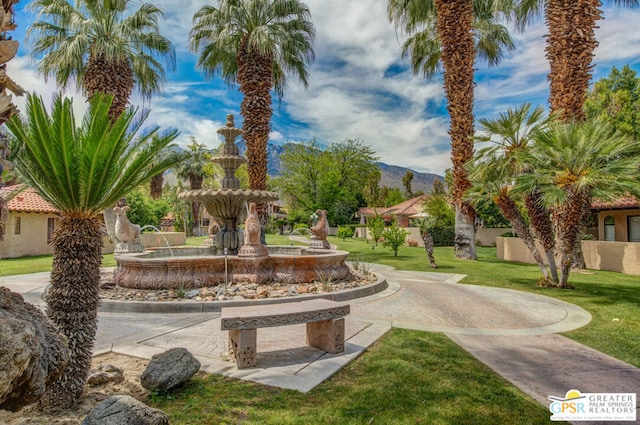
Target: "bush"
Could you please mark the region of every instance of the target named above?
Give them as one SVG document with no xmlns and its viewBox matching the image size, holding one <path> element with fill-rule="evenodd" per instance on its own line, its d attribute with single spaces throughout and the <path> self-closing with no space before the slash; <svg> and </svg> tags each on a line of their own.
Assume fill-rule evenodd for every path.
<svg viewBox="0 0 640 425">
<path fill-rule="evenodd" d="M 434 242 L 434 246 L 453 246 L 455 239 L 455 226 L 440 226 L 436 225 L 428 228 L 428 232 L 430 233 L 432 237 Z"/>
<path fill-rule="evenodd" d="M 391 247 L 394 253 L 396 257 L 400 246 L 402 246 L 405 242 L 406 237 L 408 233 L 405 229 L 399 226 L 398 227 L 395 222 L 390 226 L 383 231 L 382 236 L 384 238 L 383 245 L 385 247 Z"/>
<path fill-rule="evenodd" d="M 353 227 L 345 226 L 338 226 L 337 233 L 336 235 L 344 241 L 347 238 L 353 237 L 354 233 L 354 231 Z"/>
</svg>

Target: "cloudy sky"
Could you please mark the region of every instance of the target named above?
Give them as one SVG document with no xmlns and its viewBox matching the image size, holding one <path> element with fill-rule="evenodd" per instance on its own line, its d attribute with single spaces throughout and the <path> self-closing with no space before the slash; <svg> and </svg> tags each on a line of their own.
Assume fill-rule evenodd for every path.
<svg viewBox="0 0 640 425">
<path fill-rule="evenodd" d="M 281 103 L 275 103 L 270 142 L 305 141 L 315 138 L 327 144 L 349 138 L 362 140 L 374 150 L 384 163 L 409 167 L 417 171 L 441 174 L 451 166 L 446 105 L 440 77 L 429 80 L 412 74 L 407 61 L 401 58 L 402 36 L 386 18 L 386 0 L 307 0 L 316 29 L 315 51 L 316 61 L 310 69 L 311 81 L 307 90 L 291 78 Z M 236 126 L 242 126 L 239 111 L 241 97 L 236 86 L 229 86 L 217 79 L 206 81 L 195 67 L 196 57 L 188 51 L 187 40 L 194 12 L 209 2 L 204 0 L 178 1 L 161 0 L 153 2 L 162 6 L 167 16 L 160 30 L 176 44 L 177 70 L 169 74 L 163 94 L 144 104 L 138 96 L 133 98 L 133 104 L 152 108 L 150 122 L 164 127 L 173 126 L 181 130 L 180 144 L 186 145 L 191 134 L 211 148 L 220 145 L 215 130 L 224 124 L 226 113 L 236 114 Z M 549 68 L 544 56 L 544 23 L 539 21 L 524 33 L 513 33 L 517 47 L 496 67 L 489 68 L 483 63 L 477 63 L 475 103 L 475 118 L 488 117 L 525 101 L 546 106 L 548 91 L 546 77 Z M 640 10 L 606 7 L 597 34 L 600 44 L 595 57 L 594 80 L 606 76 L 613 66 L 629 65 L 640 73 Z M 22 42 L 18 55 L 9 65 L 8 73 L 26 89 L 42 94 L 47 100 L 56 89 L 52 81 L 46 82 L 35 73 L 23 35 L 33 18 L 26 9 L 29 1 L 22 0 L 16 7 L 16 18 L 19 28 L 11 35 Z M 79 111 L 83 108 L 82 95 L 68 91 L 77 101 Z M 16 103 L 22 108 L 23 99 L 18 98 Z"/>
</svg>

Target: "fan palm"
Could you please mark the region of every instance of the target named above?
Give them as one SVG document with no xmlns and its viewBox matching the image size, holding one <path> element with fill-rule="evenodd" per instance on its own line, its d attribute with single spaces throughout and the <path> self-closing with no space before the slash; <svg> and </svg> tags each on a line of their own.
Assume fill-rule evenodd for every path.
<svg viewBox="0 0 640 425">
<path fill-rule="evenodd" d="M 37 61 L 36 68 L 47 79 L 53 76 L 57 85 L 64 89 L 74 84 L 86 93 L 90 99 L 97 93 L 109 93 L 114 98 L 109 115 L 114 119 L 125 111 L 134 87 L 145 97 L 158 93 L 165 79 L 165 65 L 171 69 L 175 68 L 175 56 L 173 44 L 158 32 L 158 22 L 163 16 L 161 9 L 151 3 L 143 3 L 136 11 L 131 11 L 132 0 L 78 0 L 75 7 L 66 0 L 35 0 L 30 7 L 38 13 L 36 20 L 28 30 L 28 38 L 33 40 L 30 53 Z"/>
<path fill-rule="evenodd" d="M 471 178 L 475 186 L 481 182 L 488 184 L 492 182 L 497 182 L 502 197 L 509 196 L 508 190 L 503 193 L 501 189 L 507 189 L 513 183 L 513 179 L 520 174 L 533 172 L 528 164 L 519 162 L 517 152 L 530 148 L 532 134 L 537 131 L 544 130 L 554 119 L 545 116 L 544 109 L 539 106 L 533 109 L 531 103 L 525 103 L 498 115 L 498 117 L 491 119 L 483 118 L 479 120 L 480 128 L 480 134 L 474 138 L 479 142 L 492 142 L 491 146 L 481 149 L 476 155 L 473 162 L 476 176 Z M 525 206 L 535 234 L 543 246 L 549 266 L 553 282 L 558 283 L 557 267 L 555 261 L 555 238 L 548 211 L 540 201 L 538 190 L 525 194 Z M 521 237 L 525 237 L 522 231 L 516 230 Z M 492 176 L 485 168 L 494 170 Z M 503 210 L 504 216 L 511 220 Z M 548 273 L 543 272 L 546 278 Z"/>
<path fill-rule="evenodd" d="M 469 178 L 474 183 L 465 196 L 476 202 L 485 199 L 493 200 L 505 218 L 509 221 L 515 232 L 532 254 L 542 273 L 545 281 L 549 281 L 549 273 L 525 218 L 513 197 L 509 193 L 511 189 L 507 179 L 501 174 L 503 170 L 493 165 L 500 162 L 504 159 L 484 151 L 466 165 L 469 172 Z"/>
<path fill-rule="evenodd" d="M 144 114 L 138 118 L 133 110 L 126 110 L 115 120 L 110 119 L 111 96 L 95 95 L 80 125 L 76 123 L 71 100 L 55 96 L 50 115 L 40 97 L 29 93 L 26 104 L 26 120 L 22 121 L 17 115 L 5 124 L 15 137 L 11 146 L 16 168 L 29 185 L 35 188 L 41 196 L 57 208 L 62 217 L 52 242 L 54 252 L 51 276 L 51 289 L 47 302 L 47 315 L 68 340 L 71 357 L 69 366 L 57 381 L 48 388 L 41 402 L 43 408 L 49 411 L 76 406 L 83 400 L 83 389 L 90 366 L 92 350 L 96 331 L 103 230 L 100 215 L 103 209 L 112 205 L 124 195 L 156 174 L 174 165 L 182 159 L 178 154 L 157 161 L 157 154 L 177 137 L 177 131 L 173 130 L 161 133 L 155 128 L 146 130 L 135 138 L 148 115 Z"/>
<path fill-rule="evenodd" d="M 189 154 L 185 160 L 181 163 L 177 169 L 178 177 L 189 180 L 190 190 L 197 190 L 202 189 L 203 184 L 206 174 L 205 167 L 212 157 L 211 152 L 206 149 L 206 145 L 197 142 L 196 138 L 191 135 L 191 142 L 188 146 Z M 200 202 L 192 201 L 191 208 L 195 234 L 199 236 L 198 229 L 199 229 L 200 207 Z"/>
<path fill-rule="evenodd" d="M 441 62 L 444 72 L 444 85 L 449 113 L 454 185 L 452 191 L 456 214 L 455 252 L 457 257 L 476 259 L 473 206 L 464 200 L 464 194 L 471 185 L 464 166 L 473 157 L 474 118 L 473 114 L 474 68 L 476 52 L 492 64 L 498 63 L 504 49 L 513 49 L 513 43 L 506 29 L 496 21 L 497 10 L 493 0 L 446 1 L 442 0 L 388 0 L 388 17 L 411 36 L 403 45 L 403 55 L 411 54 L 411 62 L 414 73 L 422 72 L 429 78 L 438 71 Z"/>
<path fill-rule="evenodd" d="M 315 34 L 315 28 L 309 20 L 310 16 L 308 6 L 297 0 L 217 0 L 217 6 L 204 6 L 194 16 L 194 25 L 190 34 L 190 43 L 192 51 L 198 54 L 198 67 L 202 69 L 207 77 L 219 73 L 227 83 L 238 82 L 240 90 L 244 95 L 241 105 L 244 135 L 247 147 L 249 189 L 266 190 L 267 162 L 267 148 L 272 112 L 271 90 L 275 88 L 277 94 L 281 97 L 286 86 L 286 74 L 295 74 L 306 88 L 309 80 L 307 68 L 314 58 L 312 44 Z"/>
<path fill-rule="evenodd" d="M 563 121 L 584 119 L 584 106 L 593 68 L 592 61 L 598 43 L 595 37 L 597 22 L 602 17 L 601 0 L 506 0 L 507 3 L 515 4 L 515 13 L 518 24 L 522 28 L 544 12 L 548 33 L 546 39 L 546 55 L 550 65 L 550 72 L 548 76 L 550 83 L 549 101 L 551 112 L 558 112 Z M 621 6 L 635 6 L 639 4 L 639 0 L 610 0 L 613 4 Z"/>
<path fill-rule="evenodd" d="M 559 287 L 563 288 L 568 286 L 568 278 L 576 247 L 580 242 L 584 224 L 584 217 L 588 214 L 592 199 L 612 200 L 624 195 L 640 196 L 640 188 L 637 183 L 638 168 L 640 167 L 640 142 L 618 132 L 614 132 L 608 123 L 598 120 L 588 120 L 583 122 L 570 122 L 566 124 L 555 124 L 544 130 L 535 132 L 533 136 L 535 142 L 530 149 L 518 152 L 519 161 L 528 164 L 535 173 L 524 173 L 517 177 L 517 183 L 514 191 L 529 193 L 534 190 L 539 190 L 541 202 L 552 210 L 552 219 L 558 241 L 558 248 L 561 255 L 561 273 Z"/>
</svg>

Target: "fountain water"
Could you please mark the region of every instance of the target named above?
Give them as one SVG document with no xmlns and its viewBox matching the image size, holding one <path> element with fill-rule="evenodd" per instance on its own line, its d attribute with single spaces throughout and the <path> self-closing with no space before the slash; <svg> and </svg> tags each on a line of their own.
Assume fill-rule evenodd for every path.
<svg viewBox="0 0 640 425">
<path fill-rule="evenodd" d="M 171 246 L 169 242 L 160 229 L 155 226 L 151 225 L 145 225 L 140 228 L 141 234 L 145 229 L 149 228 L 153 230 L 159 234 L 159 235 L 164 241 L 169 251 L 171 256 L 173 256 L 173 252 Z"/>
<path fill-rule="evenodd" d="M 178 195 L 181 199 L 201 202 L 210 214 L 221 223 L 215 246 L 178 248 L 174 247 L 170 256 L 161 250 L 139 254 L 125 254 L 115 257 L 118 265 L 115 275 L 115 284 L 124 287 L 146 289 L 165 289 L 181 287 L 188 289 L 234 282 L 268 283 L 275 280 L 291 279 L 296 282 L 312 282 L 319 276 L 332 276 L 336 279 L 342 279 L 349 275 L 349 269 L 345 262 L 348 252 L 335 250 L 288 246 L 267 246 L 261 245 L 259 227 L 255 211 L 255 204 L 263 204 L 279 199 L 275 192 L 241 189 L 235 173 L 238 167 L 247 161 L 240 154 L 234 140 L 242 133 L 241 129 L 235 128 L 233 115 L 227 115 L 227 125 L 218 130 L 225 142 L 220 155 L 212 158 L 212 162 L 219 164 L 223 169 L 222 189 L 206 189 L 183 192 Z M 247 233 L 246 238 L 238 227 L 238 222 L 248 216 L 245 226 Z"/>
</svg>

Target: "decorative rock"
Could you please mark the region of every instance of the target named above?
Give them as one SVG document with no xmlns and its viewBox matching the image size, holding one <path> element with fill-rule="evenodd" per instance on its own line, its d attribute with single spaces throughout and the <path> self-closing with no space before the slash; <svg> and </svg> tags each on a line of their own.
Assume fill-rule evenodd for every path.
<svg viewBox="0 0 640 425">
<path fill-rule="evenodd" d="M 92 386 L 96 386 L 105 384 L 110 382 L 117 383 L 123 382 L 125 378 L 122 370 L 112 365 L 106 364 L 107 365 L 102 365 L 96 370 L 92 370 L 87 380 L 87 385 Z"/>
<path fill-rule="evenodd" d="M 169 420 L 165 413 L 157 409 L 154 409 L 148 406 L 128 395 L 116 395 L 108 398 L 96 405 L 83 420 L 82 425 L 120 425 L 124 424 L 131 425 L 169 425 Z"/>
<path fill-rule="evenodd" d="M 183 384 L 189 380 L 199 369 L 201 364 L 189 351 L 184 348 L 173 348 L 163 353 L 154 355 L 141 376 L 141 383 L 144 388 L 163 392 Z"/>
<path fill-rule="evenodd" d="M 11 292 L 8 288 L 0 286 L 0 409 L 16 411 L 25 406 L 38 400 L 44 392 L 47 385 L 56 379 L 66 366 L 69 356 L 65 338 L 56 332 L 54 328 L 40 310 L 30 304 L 26 303 L 20 294 Z"/>
<path fill-rule="evenodd" d="M 195 289 L 186 292 L 185 295 L 188 298 L 193 298 L 199 295 L 200 293 L 200 289 Z"/>
</svg>

